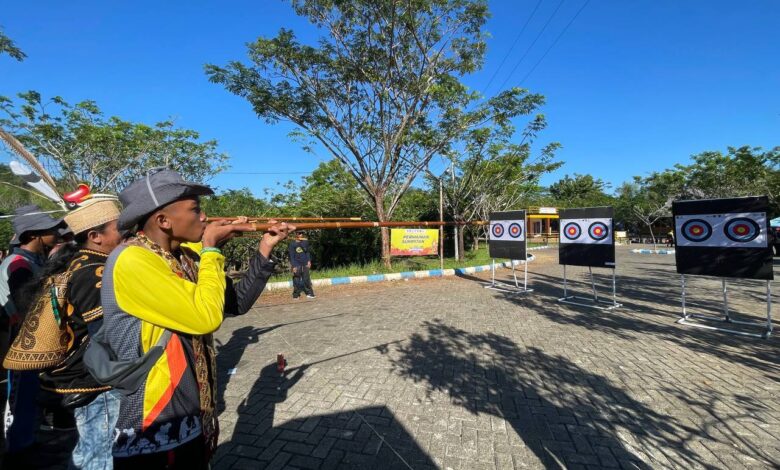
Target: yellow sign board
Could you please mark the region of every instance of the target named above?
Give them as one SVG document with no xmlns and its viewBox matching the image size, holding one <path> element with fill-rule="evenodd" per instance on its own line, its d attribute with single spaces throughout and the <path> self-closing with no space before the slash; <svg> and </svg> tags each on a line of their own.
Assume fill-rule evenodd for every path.
<svg viewBox="0 0 780 470">
<path fill-rule="evenodd" d="M 391 256 L 411 256 L 434 255 L 438 254 L 439 235 L 439 231 L 435 229 L 391 229 Z"/>
</svg>

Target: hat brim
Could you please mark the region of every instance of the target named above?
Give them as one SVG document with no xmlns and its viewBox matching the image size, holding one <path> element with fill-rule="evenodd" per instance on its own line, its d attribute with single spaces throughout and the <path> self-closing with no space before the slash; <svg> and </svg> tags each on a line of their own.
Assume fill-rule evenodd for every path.
<svg viewBox="0 0 780 470">
<path fill-rule="evenodd" d="M 26 234 L 34 232 L 43 232 L 50 231 L 54 234 L 61 236 L 65 231 L 70 232 L 63 219 L 51 219 L 51 223 L 43 223 L 37 224 L 31 227 L 28 227 L 19 233 L 15 233 L 8 246 L 21 246 L 21 238 Z"/>
<path fill-rule="evenodd" d="M 159 200 L 159 206 L 150 210 L 146 210 L 136 207 L 132 203 L 123 209 L 118 220 L 117 226 L 119 230 L 127 231 L 132 230 L 138 225 L 141 220 L 160 209 L 179 200 L 191 197 L 213 195 L 214 191 L 209 187 L 204 185 L 193 183 L 179 184 L 176 185 L 181 187 L 181 191 L 174 195 L 164 200 Z"/>
</svg>

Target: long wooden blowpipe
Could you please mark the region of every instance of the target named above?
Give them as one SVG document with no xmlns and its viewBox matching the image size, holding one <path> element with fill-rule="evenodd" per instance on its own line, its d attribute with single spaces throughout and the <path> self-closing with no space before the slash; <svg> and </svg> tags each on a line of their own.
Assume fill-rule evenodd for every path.
<svg viewBox="0 0 780 470">
<path fill-rule="evenodd" d="M 390 222 L 330 222 L 294 223 L 296 230 L 333 229 L 372 228 L 381 227 L 401 227 L 405 228 L 450 226 L 454 225 L 461 226 L 475 226 L 488 225 L 489 221 L 451 222 L 444 222 L 396 221 Z M 273 224 L 263 223 L 247 223 L 245 224 L 236 224 L 235 227 L 241 231 L 267 231 Z"/>
<path fill-rule="evenodd" d="M 363 221 L 362 217 L 248 217 L 248 221 L 252 222 L 274 220 L 281 222 L 312 221 Z M 224 220 L 227 221 L 234 221 L 239 219 L 239 217 L 209 217 L 206 221 L 211 222 Z"/>
</svg>

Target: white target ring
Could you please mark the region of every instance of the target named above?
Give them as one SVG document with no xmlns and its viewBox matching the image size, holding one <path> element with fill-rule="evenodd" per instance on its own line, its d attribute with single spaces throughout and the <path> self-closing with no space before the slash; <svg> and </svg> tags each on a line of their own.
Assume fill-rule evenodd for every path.
<svg viewBox="0 0 780 470">
<path fill-rule="evenodd" d="M 501 224 L 494 224 L 492 228 L 492 233 L 495 238 L 499 238 L 503 236 L 504 234 L 504 226 Z"/>
</svg>

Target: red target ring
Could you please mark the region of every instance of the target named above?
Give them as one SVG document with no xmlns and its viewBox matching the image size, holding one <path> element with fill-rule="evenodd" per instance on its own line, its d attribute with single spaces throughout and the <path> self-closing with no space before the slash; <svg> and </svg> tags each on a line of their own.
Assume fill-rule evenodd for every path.
<svg viewBox="0 0 780 470">
<path fill-rule="evenodd" d="M 712 234 L 712 226 L 704 220 L 700 219 L 691 219 L 685 222 L 681 228 L 681 233 L 684 238 L 692 242 L 702 242 L 710 238 Z"/>
<path fill-rule="evenodd" d="M 580 225 L 574 222 L 570 222 L 564 226 L 563 234 L 567 239 L 571 240 L 575 240 L 581 236 L 581 230 Z"/>
<path fill-rule="evenodd" d="M 509 235 L 513 238 L 519 238 L 522 234 L 522 227 L 517 223 L 511 223 L 509 227 Z"/>
<path fill-rule="evenodd" d="M 728 221 L 724 226 L 724 234 L 731 240 L 735 242 L 742 243 L 750 242 L 758 237 L 760 233 L 760 228 L 757 222 L 749 218 L 740 217 Z"/>
<path fill-rule="evenodd" d="M 503 236 L 504 234 L 504 226 L 501 224 L 494 224 L 491 229 L 492 233 L 495 238 L 499 238 Z"/>
</svg>

